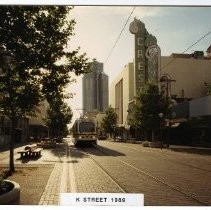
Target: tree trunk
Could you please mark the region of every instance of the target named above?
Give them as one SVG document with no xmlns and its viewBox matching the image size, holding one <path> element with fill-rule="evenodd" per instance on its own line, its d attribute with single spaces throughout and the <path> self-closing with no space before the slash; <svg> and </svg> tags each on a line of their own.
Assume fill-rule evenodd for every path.
<svg viewBox="0 0 211 210">
<path fill-rule="evenodd" d="M 10 137 L 11 135 L 10 140 L 10 151 L 9 166 L 9 171 L 11 172 L 15 172 L 14 159 L 14 148 L 15 136 L 15 132 L 16 120 L 13 116 L 11 119 L 11 128 L 10 133 L 11 133 Z"/>
</svg>

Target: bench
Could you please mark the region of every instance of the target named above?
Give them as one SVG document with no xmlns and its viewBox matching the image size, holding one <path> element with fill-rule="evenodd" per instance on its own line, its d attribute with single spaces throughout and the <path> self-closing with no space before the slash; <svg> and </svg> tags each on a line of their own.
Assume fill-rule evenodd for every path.
<svg viewBox="0 0 211 210">
<path fill-rule="evenodd" d="M 30 158 L 37 157 L 41 156 L 41 150 L 43 149 L 39 148 L 38 147 L 36 144 L 31 144 L 33 145 L 29 145 L 25 146 L 24 150 L 20 151 L 17 152 L 22 156 L 19 158 Z"/>
<path fill-rule="evenodd" d="M 43 149 L 39 148 L 35 148 L 37 149 L 31 150 L 29 155 L 31 156 L 29 157 L 36 157 L 41 156 L 41 150 Z"/>
<path fill-rule="evenodd" d="M 18 154 L 20 154 L 21 158 L 24 158 L 29 156 L 30 154 L 30 150 L 28 149 L 26 150 L 18 151 Z"/>
<path fill-rule="evenodd" d="M 27 149 L 32 150 L 33 150 L 37 148 L 37 144 L 30 144 L 32 145 L 27 145 L 25 146 L 25 150 L 29 150 Z"/>
</svg>

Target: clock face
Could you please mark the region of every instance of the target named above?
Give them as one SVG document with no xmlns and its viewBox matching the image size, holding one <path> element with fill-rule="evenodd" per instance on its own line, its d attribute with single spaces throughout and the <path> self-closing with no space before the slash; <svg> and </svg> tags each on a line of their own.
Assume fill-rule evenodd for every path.
<svg viewBox="0 0 211 210">
<path fill-rule="evenodd" d="M 133 21 L 130 25 L 130 28 L 129 29 L 132 34 L 136 34 L 138 32 L 138 28 L 137 23 Z"/>
</svg>

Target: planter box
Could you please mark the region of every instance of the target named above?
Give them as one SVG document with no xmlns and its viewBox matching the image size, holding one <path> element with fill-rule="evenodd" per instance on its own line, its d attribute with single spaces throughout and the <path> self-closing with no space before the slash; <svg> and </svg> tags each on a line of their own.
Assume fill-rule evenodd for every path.
<svg viewBox="0 0 211 210">
<path fill-rule="evenodd" d="M 145 147 L 149 147 L 149 141 L 144 141 L 143 143 L 142 141 L 142 146 Z"/>
<path fill-rule="evenodd" d="M 5 180 L 5 182 L 9 182 L 13 184 L 14 186 L 12 190 L 4 194 L 0 195 L 0 205 L 16 205 L 20 204 L 20 185 L 17 183 L 13 181 L 9 180 Z"/>
</svg>

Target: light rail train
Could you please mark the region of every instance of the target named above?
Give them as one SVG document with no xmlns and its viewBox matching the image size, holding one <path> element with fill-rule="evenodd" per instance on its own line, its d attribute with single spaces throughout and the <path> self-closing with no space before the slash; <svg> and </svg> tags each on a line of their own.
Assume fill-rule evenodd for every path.
<svg viewBox="0 0 211 210">
<path fill-rule="evenodd" d="M 79 145 L 77 144 L 84 143 L 97 144 L 97 135 L 95 123 L 90 119 L 88 118 L 80 118 L 76 120 L 73 126 L 73 141 L 74 145 Z"/>
</svg>

